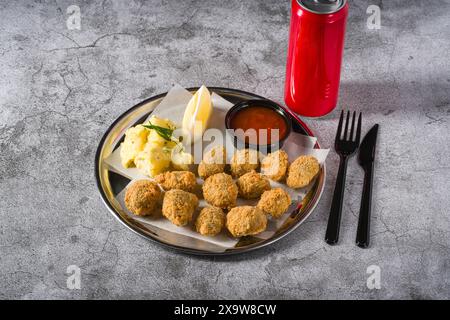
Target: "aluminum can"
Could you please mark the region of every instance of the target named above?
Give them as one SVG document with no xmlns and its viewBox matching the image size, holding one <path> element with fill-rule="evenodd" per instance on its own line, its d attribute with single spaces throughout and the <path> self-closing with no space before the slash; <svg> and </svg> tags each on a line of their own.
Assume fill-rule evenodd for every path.
<svg viewBox="0 0 450 320">
<path fill-rule="evenodd" d="M 291 110 L 300 115 L 310 117 L 319 117 L 330 113 L 337 105 L 346 24 L 348 13 L 348 4 L 346 0 L 292 0 L 292 4 L 285 83 L 285 103 Z"/>
</svg>

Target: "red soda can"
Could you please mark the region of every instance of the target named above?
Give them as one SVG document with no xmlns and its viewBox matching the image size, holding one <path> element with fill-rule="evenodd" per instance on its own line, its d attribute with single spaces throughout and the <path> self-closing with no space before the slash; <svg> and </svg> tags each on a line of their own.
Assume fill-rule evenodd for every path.
<svg viewBox="0 0 450 320">
<path fill-rule="evenodd" d="M 292 7 L 288 50 L 285 85 L 285 103 L 293 111 L 303 116 L 314 117 L 324 116 L 333 110 L 337 105 L 342 57 L 343 53 L 346 22 L 348 13 L 348 4 L 346 0 L 292 0 Z"/>
</svg>

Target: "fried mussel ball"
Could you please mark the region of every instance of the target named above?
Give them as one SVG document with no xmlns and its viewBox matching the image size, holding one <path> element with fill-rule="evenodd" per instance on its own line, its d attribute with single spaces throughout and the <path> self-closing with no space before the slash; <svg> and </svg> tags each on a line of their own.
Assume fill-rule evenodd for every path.
<svg viewBox="0 0 450 320">
<path fill-rule="evenodd" d="M 289 207 L 291 203 L 291 198 L 287 192 L 281 188 L 274 188 L 263 193 L 257 205 L 257 207 L 267 214 L 269 214 L 274 218 L 278 218 L 282 216 L 286 212 Z"/>
<path fill-rule="evenodd" d="M 220 146 L 216 146 L 204 154 L 203 158 L 198 167 L 198 173 L 201 178 L 205 179 L 215 174 L 224 172 L 226 167 L 226 150 L 221 144 Z"/>
<path fill-rule="evenodd" d="M 183 226 L 189 223 L 192 219 L 194 213 L 199 203 L 197 196 L 191 193 L 178 189 L 173 189 L 166 192 L 163 200 L 162 211 L 163 216 L 165 217 L 174 224 L 178 226 Z"/>
<path fill-rule="evenodd" d="M 210 204 L 217 207 L 227 209 L 235 206 L 238 194 L 238 189 L 236 185 L 231 176 L 225 173 L 219 173 L 211 176 L 206 179 L 202 187 L 204 199 Z"/>
<path fill-rule="evenodd" d="M 228 213 L 226 217 L 226 227 L 233 237 L 239 237 L 258 234 L 265 230 L 267 226 L 267 218 L 264 212 L 260 208 L 252 206 L 240 206 L 231 209 Z"/>
<path fill-rule="evenodd" d="M 286 180 L 287 185 L 292 188 L 302 188 L 308 186 L 312 181 L 319 173 L 320 167 L 318 160 L 313 156 L 308 155 L 304 156 L 300 156 L 289 166 L 287 179 Z"/>
<path fill-rule="evenodd" d="M 192 192 L 195 190 L 197 183 L 196 179 L 195 174 L 189 171 L 170 171 L 159 174 L 155 177 L 155 181 L 162 186 L 164 190 L 180 189 L 188 192 Z"/>
<path fill-rule="evenodd" d="M 289 163 L 288 161 L 288 157 L 287 153 L 283 150 L 278 150 L 269 154 L 261 160 L 261 173 L 271 180 L 277 181 L 281 181 L 285 178 L 287 171 Z"/>
<path fill-rule="evenodd" d="M 197 218 L 195 223 L 196 231 L 203 235 L 210 236 L 214 236 L 220 233 L 225 223 L 225 214 L 221 208 L 209 206 L 202 209 L 199 214 Z"/>
<path fill-rule="evenodd" d="M 136 215 L 141 216 L 145 216 L 154 214 L 159 204 L 162 193 L 161 190 L 157 184 L 149 180 L 138 180 L 134 182 L 127 188 L 125 196 L 125 205 L 129 211 Z"/>
<path fill-rule="evenodd" d="M 241 197 L 245 199 L 255 199 L 260 197 L 263 192 L 270 189 L 270 183 L 268 179 L 264 176 L 257 172 L 253 170 L 253 171 L 247 173 L 241 176 L 237 181 L 238 190 Z"/>
<path fill-rule="evenodd" d="M 230 165 L 231 173 L 234 178 L 237 178 L 253 170 L 257 170 L 259 168 L 260 160 L 259 161 L 260 155 L 257 150 L 249 149 L 242 149 L 236 151 L 232 157 Z"/>
</svg>

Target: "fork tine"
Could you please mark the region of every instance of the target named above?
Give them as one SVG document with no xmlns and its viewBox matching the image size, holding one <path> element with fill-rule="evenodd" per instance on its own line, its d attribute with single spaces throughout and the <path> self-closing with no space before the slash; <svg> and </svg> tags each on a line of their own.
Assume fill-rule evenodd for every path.
<svg viewBox="0 0 450 320">
<path fill-rule="evenodd" d="M 357 127 L 356 135 L 355 139 L 357 144 L 359 145 L 360 141 L 361 131 L 362 113 L 360 111 L 359 115 Z"/>
<path fill-rule="evenodd" d="M 345 127 L 343 140 L 347 140 L 348 128 L 349 121 L 350 111 L 347 111 L 347 115 L 346 120 Z"/>
<path fill-rule="evenodd" d="M 354 132 L 354 128 L 356 116 L 356 111 L 354 111 L 352 117 L 352 123 L 350 131 L 349 141 L 353 141 Z"/>
<path fill-rule="evenodd" d="M 340 139 L 342 130 L 342 126 L 343 120 L 344 110 L 342 110 L 341 113 L 340 117 L 337 131 L 336 135 L 335 142 L 338 142 Z"/>
</svg>

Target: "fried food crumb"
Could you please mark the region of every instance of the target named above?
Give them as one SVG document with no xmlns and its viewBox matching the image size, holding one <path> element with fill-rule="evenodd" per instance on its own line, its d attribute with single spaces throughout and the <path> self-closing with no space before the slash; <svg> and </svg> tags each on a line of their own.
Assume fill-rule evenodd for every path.
<svg viewBox="0 0 450 320">
<path fill-rule="evenodd" d="M 162 193 L 158 185 L 150 180 L 137 180 L 128 187 L 126 191 L 125 198 L 125 205 L 134 215 L 144 216 L 153 214 L 157 207 Z"/>
<path fill-rule="evenodd" d="M 214 236 L 220 233 L 225 223 L 225 215 L 221 209 L 217 207 L 204 207 L 201 211 L 197 218 L 195 226 L 197 231 L 198 232 L 203 235 L 210 236 Z"/>
<path fill-rule="evenodd" d="M 319 172 L 320 168 L 319 162 L 315 157 L 311 156 L 300 156 L 291 164 L 288 170 L 287 185 L 292 188 L 300 188 L 305 187 L 310 184 L 312 180 L 316 177 Z"/>
<path fill-rule="evenodd" d="M 161 185 L 164 190 L 179 189 L 189 192 L 193 192 L 197 184 L 195 174 L 189 171 L 172 171 L 170 172 L 165 172 L 160 174 L 155 177 L 155 181 Z"/>
<path fill-rule="evenodd" d="M 223 173 L 219 173 L 211 176 L 206 179 L 204 183 L 202 188 L 204 197 L 207 202 L 214 206 L 225 209 L 230 208 L 235 206 L 238 193 L 238 189 L 235 183 L 230 175 Z"/>
<path fill-rule="evenodd" d="M 228 213 L 226 219 L 226 226 L 229 231 L 233 237 L 238 237 L 250 235 L 254 235 L 260 233 L 266 229 L 267 225 L 267 218 L 263 211 L 257 207 L 249 206 L 242 206 L 231 209 Z"/>
<path fill-rule="evenodd" d="M 270 189 L 270 183 L 268 179 L 264 176 L 257 172 L 253 170 L 253 171 L 247 173 L 243 175 L 237 180 L 237 184 L 239 192 L 239 194 L 242 198 L 249 199 L 255 199 L 260 197 L 263 192 Z"/>
<path fill-rule="evenodd" d="M 281 188 L 274 188 L 274 189 L 266 191 L 262 194 L 261 198 L 256 206 L 267 214 L 270 214 L 274 218 L 278 218 L 282 216 L 286 212 L 289 207 L 291 203 L 291 198 L 287 192 Z"/>
<path fill-rule="evenodd" d="M 199 203 L 197 196 L 191 193 L 178 189 L 173 189 L 166 192 L 163 201 L 162 212 L 165 217 L 174 224 L 178 226 L 184 226 L 192 220 L 193 214 Z"/>
</svg>

